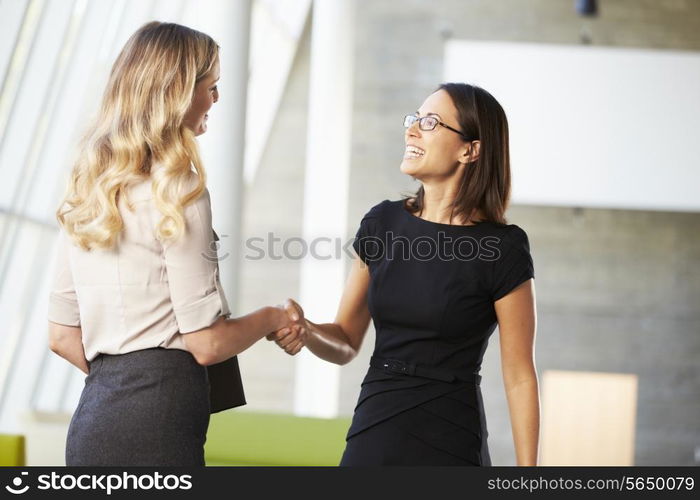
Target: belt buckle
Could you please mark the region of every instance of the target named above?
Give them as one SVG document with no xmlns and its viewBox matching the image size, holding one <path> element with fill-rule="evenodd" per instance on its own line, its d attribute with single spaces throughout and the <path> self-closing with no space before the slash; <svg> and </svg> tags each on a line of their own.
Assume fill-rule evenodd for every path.
<svg viewBox="0 0 700 500">
<path fill-rule="evenodd" d="M 408 364 L 402 361 L 398 360 L 387 359 L 383 364 L 383 367 L 385 371 L 395 372 L 400 373 L 404 373 L 404 374 L 408 373 Z"/>
</svg>

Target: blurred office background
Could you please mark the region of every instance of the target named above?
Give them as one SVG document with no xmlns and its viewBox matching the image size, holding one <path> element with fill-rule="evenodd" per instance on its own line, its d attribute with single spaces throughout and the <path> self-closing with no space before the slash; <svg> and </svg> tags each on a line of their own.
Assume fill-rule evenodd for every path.
<svg viewBox="0 0 700 500">
<path fill-rule="evenodd" d="M 221 100 L 210 112 L 209 131 L 199 139 L 208 174 L 224 287 L 236 314 L 297 297 L 313 322 L 332 322 L 349 260 L 331 244 L 317 248 L 334 256 L 328 261 L 300 255 L 313 238 L 351 239 L 364 213 L 377 203 L 415 190 L 418 184 L 398 172 L 403 149 L 402 116 L 415 110 L 442 80 L 476 82 L 493 93 L 506 109 L 511 126 L 513 197 L 508 219 L 528 232 L 535 266 L 538 311 L 537 362 L 543 396 L 543 453 L 551 463 L 577 463 L 561 447 L 581 456 L 602 440 L 611 445 L 608 455 L 588 460 L 597 464 L 692 465 L 700 462 L 700 130 L 700 1 L 686 0 L 327 0 L 0 0 L 0 433 L 26 435 L 28 464 L 61 463 L 65 428 L 81 392 L 84 375 L 47 349 L 46 310 L 57 224 L 54 216 L 80 135 L 95 112 L 111 64 L 128 36 L 149 19 L 178 22 L 207 32 L 221 44 Z M 248 403 L 241 411 L 329 417 L 351 416 L 375 339 L 371 326 L 357 360 L 338 368 L 304 354 L 291 358 L 265 340 L 239 356 Z M 491 339 L 481 372 L 493 464 L 515 465 L 508 409 L 502 386 L 497 330 Z"/>
</svg>

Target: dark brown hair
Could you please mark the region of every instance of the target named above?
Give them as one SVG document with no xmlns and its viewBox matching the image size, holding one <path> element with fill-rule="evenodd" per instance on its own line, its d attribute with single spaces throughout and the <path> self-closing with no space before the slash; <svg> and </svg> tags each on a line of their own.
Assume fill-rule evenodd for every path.
<svg viewBox="0 0 700 500">
<path fill-rule="evenodd" d="M 476 210 L 481 210 L 485 220 L 502 224 L 506 224 L 505 213 L 509 202 L 511 178 L 510 168 L 508 123 L 504 110 L 495 98 L 482 88 L 464 83 L 443 83 L 435 91 L 443 90 L 448 93 L 456 108 L 460 128 L 466 140 L 480 140 L 480 153 L 478 158 L 467 165 L 451 208 L 450 223 L 455 216 L 460 216 L 468 222 Z M 417 192 L 405 199 L 404 204 L 411 213 L 421 213 L 424 207 L 424 189 L 422 185 Z"/>
</svg>

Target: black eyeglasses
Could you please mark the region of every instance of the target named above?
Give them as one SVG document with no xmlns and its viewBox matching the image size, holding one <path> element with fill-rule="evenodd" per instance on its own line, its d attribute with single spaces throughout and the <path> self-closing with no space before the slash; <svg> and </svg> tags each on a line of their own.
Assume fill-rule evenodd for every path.
<svg viewBox="0 0 700 500">
<path fill-rule="evenodd" d="M 469 140 L 462 132 L 440 121 L 437 117 L 429 115 L 423 117 L 419 117 L 413 114 L 404 116 L 404 127 L 407 129 L 417 121 L 418 121 L 420 130 L 425 131 L 431 131 L 435 129 L 437 125 L 439 125 L 452 131 L 460 135 L 465 141 Z"/>
</svg>

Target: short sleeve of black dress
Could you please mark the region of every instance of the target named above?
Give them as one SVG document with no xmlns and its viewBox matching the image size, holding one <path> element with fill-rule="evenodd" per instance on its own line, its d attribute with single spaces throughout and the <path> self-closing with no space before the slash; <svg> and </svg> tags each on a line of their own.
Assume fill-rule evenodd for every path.
<svg viewBox="0 0 700 500">
<path fill-rule="evenodd" d="M 504 235 L 503 240 L 499 246 L 499 255 L 494 261 L 492 276 L 492 284 L 491 289 L 493 301 L 499 300 L 527 280 L 534 277 L 534 267 L 531 255 L 528 236 L 519 226 L 513 225 L 511 229 Z"/>
<path fill-rule="evenodd" d="M 384 249 L 384 244 L 379 232 L 380 215 L 388 202 L 385 201 L 375 206 L 365 214 L 361 221 L 353 242 L 353 248 L 362 261 L 369 266 L 383 257 Z"/>
</svg>

